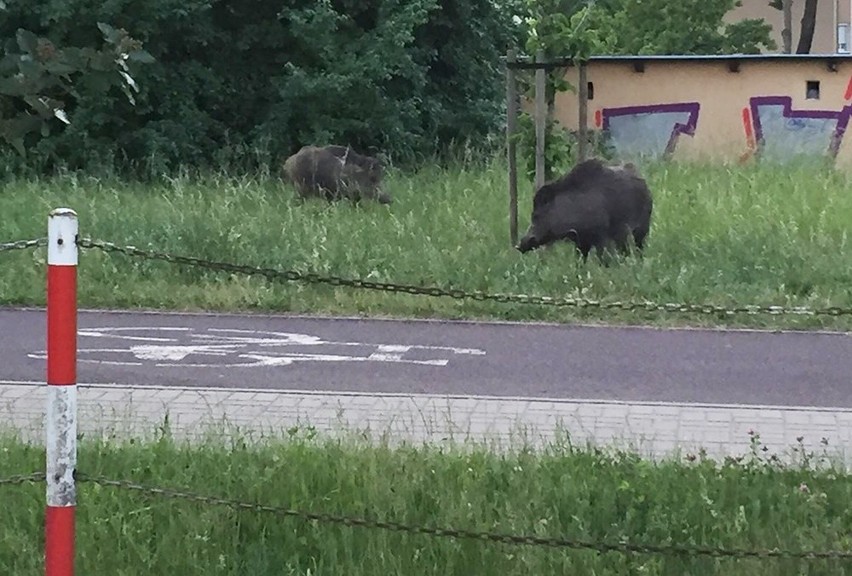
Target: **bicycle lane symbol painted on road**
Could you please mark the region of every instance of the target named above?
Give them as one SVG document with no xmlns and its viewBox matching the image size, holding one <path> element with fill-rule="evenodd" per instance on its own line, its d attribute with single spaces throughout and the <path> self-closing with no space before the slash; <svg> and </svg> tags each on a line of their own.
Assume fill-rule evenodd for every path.
<svg viewBox="0 0 852 576">
<path fill-rule="evenodd" d="M 383 344 L 343 341 L 326 341 L 317 336 L 307 334 L 271 331 L 208 328 L 200 330 L 183 327 L 105 327 L 78 330 L 78 362 L 124 366 L 186 367 L 206 368 L 237 367 L 274 367 L 306 362 L 372 362 L 434 366 L 447 366 L 453 356 L 483 356 L 487 353 L 481 349 L 441 346 L 394 344 Z M 46 359 L 46 351 L 29 352 L 28 357 L 36 359 Z"/>
</svg>

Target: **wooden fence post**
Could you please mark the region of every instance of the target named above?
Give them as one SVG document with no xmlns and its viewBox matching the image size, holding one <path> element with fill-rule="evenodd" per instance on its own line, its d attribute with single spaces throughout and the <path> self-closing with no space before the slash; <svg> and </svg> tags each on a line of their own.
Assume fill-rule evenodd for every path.
<svg viewBox="0 0 852 576">
<path fill-rule="evenodd" d="M 535 186 L 536 190 L 545 183 L 545 140 L 547 113 L 546 90 L 546 71 L 543 65 L 544 61 L 544 51 L 539 51 L 536 56 L 536 64 L 538 65 L 535 72 L 535 131 L 536 135 L 535 150 Z"/>
<path fill-rule="evenodd" d="M 517 97 L 517 84 L 514 69 L 510 66 L 517 61 L 516 51 L 511 49 L 507 52 L 506 63 L 506 76 L 507 86 L 506 90 L 507 106 L 507 146 L 509 186 L 509 217 L 511 246 L 516 246 L 518 239 L 518 214 L 517 169 L 516 147 L 515 136 L 518 120 Z"/>
<path fill-rule="evenodd" d="M 578 63 L 578 80 L 579 88 L 578 111 L 578 161 L 581 162 L 587 159 L 588 155 L 587 127 L 588 125 L 588 92 L 587 69 L 586 64 L 583 60 Z"/>
</svg>

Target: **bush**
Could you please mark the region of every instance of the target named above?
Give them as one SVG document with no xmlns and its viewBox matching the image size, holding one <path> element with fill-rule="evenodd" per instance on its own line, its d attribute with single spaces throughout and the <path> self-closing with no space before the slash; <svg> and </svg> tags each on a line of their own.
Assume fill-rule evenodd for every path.
<svg viewBox="0 0 852 576">
<path fill-rule="evenodd" d="M 21 26 L 59 45 L 90 46 L 100 41 L 97 22 L 107 22 L 139 39 L 156 61 L 142 69 L 136 79 L 141 87 L 135 108 L 116 94 L 102 95 L 86 84 L 77 85 L 79 96 L 72 110 L 75 122 L 62 132 L 41 140 L 29 163 L 54 169 L 133 168 L 137 174 L 170 172 L 182 166 L 249 169 L 274 162 L 306 143 L 344 142 L 366 151 L 381 151 L 403 161 L 431 153 L 452 141 L 483 141 L 499 127 L 503 108 L 503 80 L 499 57 L 516 39 L 510 13 L 487 0 L 295 0 L 283 6 L 258 0 L 227 2 L 223 0 L 115 0 L 99 3 L 76 0 L 8 0 L 0 30 L 8 38 Z"/>
</svg>

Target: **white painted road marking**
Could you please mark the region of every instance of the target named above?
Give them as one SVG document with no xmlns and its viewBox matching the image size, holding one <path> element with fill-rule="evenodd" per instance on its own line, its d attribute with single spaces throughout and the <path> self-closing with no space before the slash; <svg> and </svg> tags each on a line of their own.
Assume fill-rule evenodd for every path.
<svg viewBox="0 0 852 576">
<path fill-rule="evenodd" d="M 456 355 L 483 356 L 487 353 L 481 349 L 443 346 L 384 344 L 344 341 L 327 341 L 313 335 L 287 332 L 209 328 L 200 330 L 184 327 L 103 327 L 78 330 L 78 362 L 126 366 L 141 366 L 152 363 L 158 367 L 267 367 L 288 366 L 298 362 L 370 362 L 408 364 L 430 366 L 447 366 L 451 357 Z M 315 352 L 293 351 L 293 347 L 346 347 L 363 353 L 359 354 L 342 354 L 328 349 Z M 116 342 L 116 346 L 88 346 L 87 339 Z M 438 357 L 423 359 L 406 358 L 405 354 L 414 351 Z M 46 351 L 28 352 L 28 358 L 46 359 Z"/>
</svg>

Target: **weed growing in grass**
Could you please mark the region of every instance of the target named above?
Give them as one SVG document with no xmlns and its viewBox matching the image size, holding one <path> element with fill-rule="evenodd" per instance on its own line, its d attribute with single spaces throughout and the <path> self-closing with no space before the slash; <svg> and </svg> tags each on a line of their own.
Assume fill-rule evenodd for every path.
<svg viewBox="0 0 852 576">
<path fill-rule="evenodd" d="M 655 197 L 655 211 L 645 259 L 629 258 L 607 268 L 592 260 L 583 266 L 568 243 L 521 256 L 508 242 L 506 169 L 501 159 L 483 165 L 463 164 L 451 170 L 427 166 L 409 174 L 390 171 L 386 186 L 395 199 L 393 206 L 294 201 L 292 189 L 269 177 L 183 176 L 149 186 L 68 175 L 54 179 L 6 183 L 0 190 L 0 236 L 3 240 L 44 236 L 47 211 L 56 206 L 71 206 L 80 214 L 81 235 L 172 253 L 263 267 L 288 268 L 374 280 L 498 292 L 581 297 L 610 301 L 705 302 L 729 306 L 752 303 L 820 307 L 852 307 L 852 270 L 846 225 L 852 212 L 852 195 L 845 193 L 847 177 L 834 171 L 815 171 L 804 166 L 769 166 L 729 167 L 679 164 L 650 165 L 643 168 Z M 641 312 L 612 312 L 479 302 L 354 290 L 350 288 L 279 283 L 89 251 L 81 256 L 79 297 L 82 306 L 245 310 L 540 320 L 765 325 L 788 327 L 820 326 L 849 329 L 850 318 L 653 315 Z M 1 254 L 0 303 L 43 305 L 44 250 Z M 531 185 L 521 182 L 520 228 L 527 224 L 531 207 Z"/>
<path fill-rule="evenodd" d="M 684 460 L 647 461 L 630 452 L 573 446 L 567 439 L 537 451 L 524 446 L 498 453 L 479 447 L 401 445 L 317 437 L 309 431 L 292 430 L 286 438 L 251 442 L 234 435 L 225 442 L 179 443 L 164 433 L 149 442 L 85 440 L 81 444 L 78 469 L 85 474 L 276 506 L 421 525 L 601 542 L 785 550 L 820 549 L 850 550 L 852 479 L 844 470 L 827 464 L 815 468 L 813 458 L 788 467 L 762 455 L 758 435 L 753 436 L 755 451 L 742 461 L 715 462 L 697 454 Z M 78 516 L 78 571 L 88 574 L 377 574 L 619 574 L 771 575 L 840 574 L 850 565 L 842 560 L 752 560 L 553 549 L 441 538 L 327 524 L 139 494 L 86 482 L 80 486 Z M 43 486 L 0 487 L 4 505 L 0 527 L 0 573 L 23 576 L 41 574 Z M 6 437 L 0 441 L 1 476 L 43 468 L 43 450 Z"/>
</svg>

